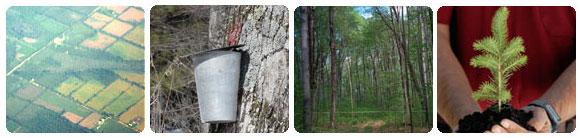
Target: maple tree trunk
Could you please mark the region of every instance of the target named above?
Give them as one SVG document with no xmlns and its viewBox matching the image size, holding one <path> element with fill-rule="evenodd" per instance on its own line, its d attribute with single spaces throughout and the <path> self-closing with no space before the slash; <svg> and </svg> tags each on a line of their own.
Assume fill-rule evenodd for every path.
<svg viewBox="0 0 580 138">
<path fill-rule="evenodd" d="M 286 131 L 289 127 L 288 78 L 289 56 L 288 43 L 288 10 L 283 6 L 212 6 L 210 11 L 209 34 L 209 39 L 211 47 L 223 47 L 240 44 L 246 44 L 238 50 L 242 51 L 242 66 L 240 78 L 240 91 L 238 99 L 238 117 L 237 122 L 224 124 L 213 124 L 207 128 L 207 132 L 276 132 L 281 133 Z"/>
</svg>

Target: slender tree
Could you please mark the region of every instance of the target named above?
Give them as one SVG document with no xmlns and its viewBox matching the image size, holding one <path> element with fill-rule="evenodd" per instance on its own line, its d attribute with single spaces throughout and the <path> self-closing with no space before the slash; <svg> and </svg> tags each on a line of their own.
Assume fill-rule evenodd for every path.
<svg viewBox="0 0 580 138">
<path fill-rule="evenodd" d="M 302 7 L 300 8 L 301 25 L 301 42 L 302 50 L 301 48 L 302 74 L 302 86 L 304 94 L 304 127 L 307 133 L 311 131 L 312 120 L 311 105 L 312 105 L 310 89 L 310 83 L 309 58 L 308 37 L 309 39 L 308 26 L 308 18 L 307 20 L 308 12 L 309 11 L 306 7 Z"/>
<path fill-rule="evenodd" d="M 335 119 L 336 101 L 336 97 L 335 97 L 337 90 L 337 86 L 338 80 L 336 64 L 337 60 L 336 51 L 336 47 L 334 43 L 335 36 L 334 31 L 334 7 L 329 7 L 329 28 L 330 38 L 329 42 L 331 58 L 331 90 L 331 106 L 332 104 L 330 119 L 332 128 L 333 127 L 335 127 Z"/>
<path fill-rule="evenodd" d="M 317 68 L 316 68 L 318 63 L 317 60 L 318 54 L 317 56 L 316 48 L 315 43 L 316 45 L 316 37 L 314 33 L 314 25 L 315 27 L 314 17 L 315 7 L 307 7 L 308 11 L 308 31 L 309 50 L 309 58 L 311 66 L 309 66 L 310 72 L 310 83 L 311 89 L 309 90 L 314 90 L 319 88 L 316 84 L 316 76 L 314 75 L 316 72 Z M 310 96 L 311 102 L 312 103 L 314 103 L 315 96 L 316 95 L 311 92 Z M 310 106 L 312 107 L 310 113 L 314 113 L 314 105 Z"/>
</svg>

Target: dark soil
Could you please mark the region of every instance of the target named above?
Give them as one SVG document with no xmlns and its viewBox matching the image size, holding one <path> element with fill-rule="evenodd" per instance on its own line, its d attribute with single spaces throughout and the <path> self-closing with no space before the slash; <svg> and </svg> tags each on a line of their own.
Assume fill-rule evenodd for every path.
<svg viewBox="0 0 580 138">
<path fill-rule="evenodd" d="M 498 112 L 498 105 L 496 104 L 491 106 L 486 110 L 482 113 L 478 112 L 465 116 L 463 119 L 459 120 L 459 126 L 458 133 L 481 133 L 487 130 L 491 130 L 492 126 L 500 123 L 500 121 L 507 118 L 513 121 L 521 126 L 526 129 L 532 131 L 536 131 L 536 129 L 529 125 L 528 126 L 528 122 L 533 116 L 532 112 L 525 112 L 522 110 L 516 110 L 509 104 L 503 104 L 500 112 Z"/>
<path fill-rule="evenodd" d="M 438 121 L 437 126 L 438 130 L 443 133 L 451 133 L 452 131 L 452 130 L 449 126 L 448 124 Z"/>
</svg>

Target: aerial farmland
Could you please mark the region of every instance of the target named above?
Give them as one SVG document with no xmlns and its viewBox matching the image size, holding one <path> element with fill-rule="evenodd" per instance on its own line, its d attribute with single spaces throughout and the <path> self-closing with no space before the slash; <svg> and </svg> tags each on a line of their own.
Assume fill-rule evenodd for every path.
<svg viewBox="0 0 580 138">
<path fill-rule="evenodd" d="M 144 10 L 139 7 L 124 6 L 106 7 L 12 7 L 7 10 L 6 37 L 7 62 L 6 83 L 6 126 L 11 133 L 59 133 L 74 132 L 124 133 L 141 132 L 144 128 L 144 53 Z"/>
</svg>

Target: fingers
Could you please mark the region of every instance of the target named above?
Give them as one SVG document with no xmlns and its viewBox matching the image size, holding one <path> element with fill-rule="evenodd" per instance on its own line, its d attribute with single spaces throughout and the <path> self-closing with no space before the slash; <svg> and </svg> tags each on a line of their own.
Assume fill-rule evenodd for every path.
<svg viewBox="0 0 580 138">
<path fill-rule="evenodd" d="M 508 119 L 504 119 L 500 122 L 501 126 L 502 127 L 503 127 L 506 132 L 511 133 L 526 133 L 531 131 L 528 131 L 524 128 L 522 127 L 518 124 Z M 492 131 L 494 131 L 493 128 L 492 126 Z"/>
<path fill-rule="evenodd" d="M 508 131 L 503 127 L 499 125 L 494 125 L 491 129 L 491 133 L 508 133 Z"/>
</svg>

